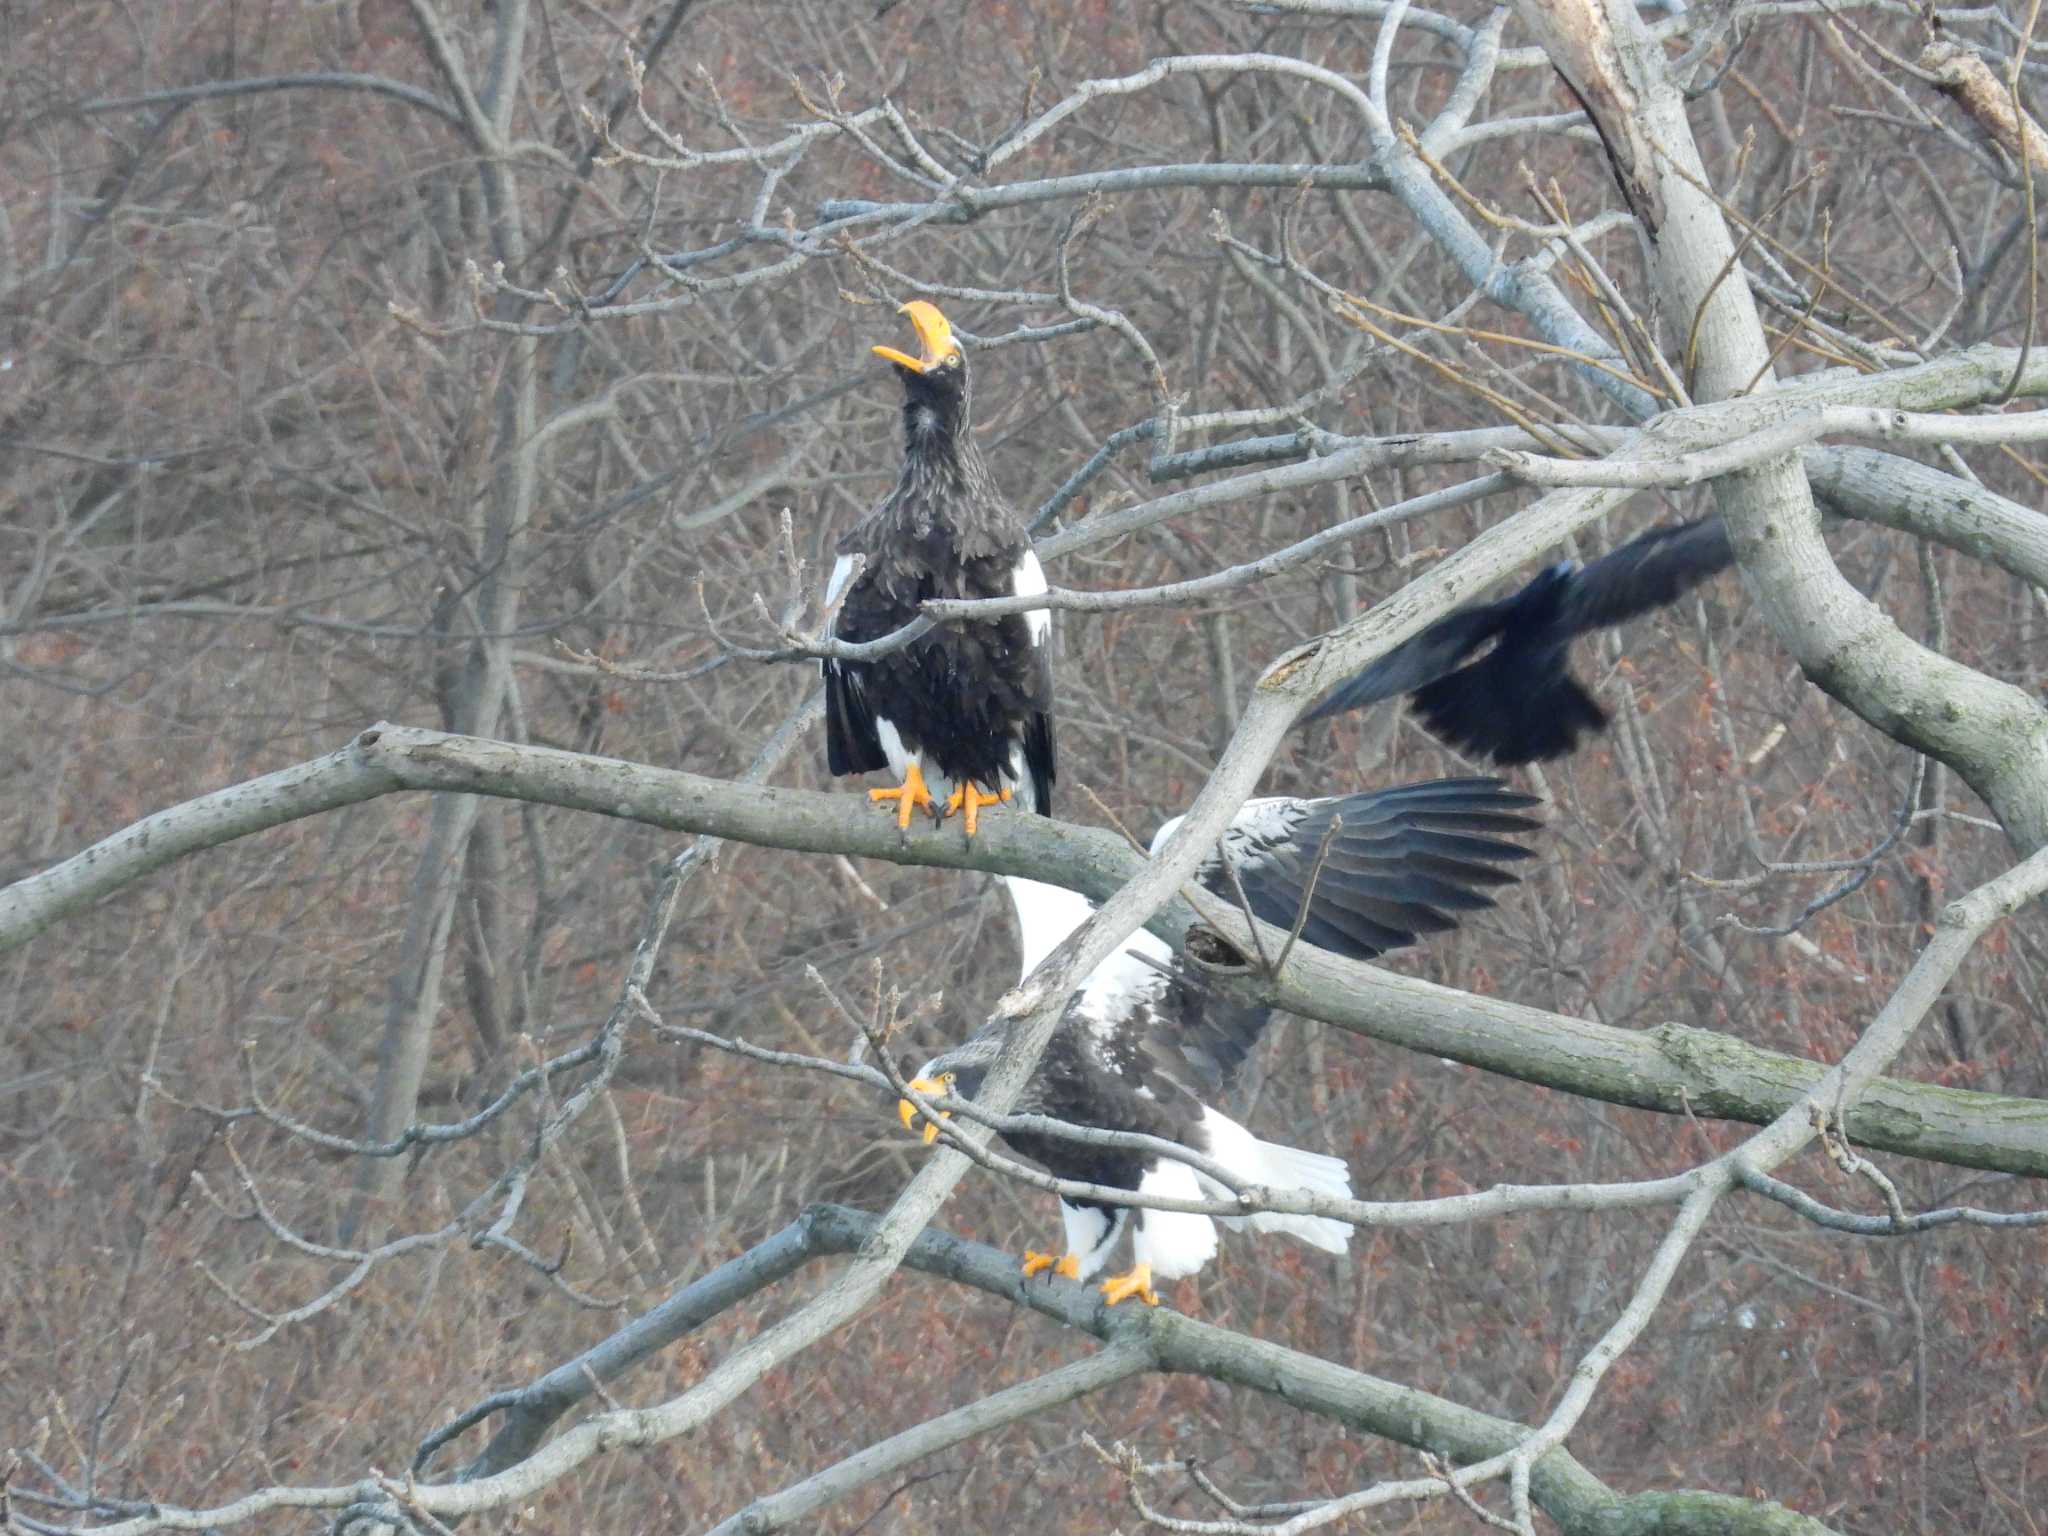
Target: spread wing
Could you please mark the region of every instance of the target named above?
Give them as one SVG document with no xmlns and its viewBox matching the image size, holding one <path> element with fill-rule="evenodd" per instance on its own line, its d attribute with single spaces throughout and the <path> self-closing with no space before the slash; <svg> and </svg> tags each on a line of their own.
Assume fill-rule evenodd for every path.
<svg viewBox="0 0 2048 1536">
<path fill-rule="evenodd" d="M 1689 522 L 1653 529 L 1584 566 L 1572 576 L 1561 610 L 1559 625 L 1569 636 L 1616 625 L 1673 602 L 1704 581 L 1725 570 L 1735 561 L 1726 525 L 1717 514 Z"/>
<path fill-rule="evenodd" d="M 1522 812 L 1539 802 L 1492 779 L 1449 779 L 1342 797 L 1248 801 L 1222 839 L 1255 916 L 1290 931 L 1306 898 L 1305 941 L 1349 958 L 1368 958 L 1456 925 L 1460 914 L 1493 905 L 1489 891 L 1516 878 L 1502 866 L 1530 856 L 1528 850 L 1503 839 L 1532 831 L 1541 824 Z M 1142 929 L 1090 974 L 1069 1004 L 1067 1023 L 1084 1032 L 1105 1063 L 1132 1081 L 1170 1083 L 1209 1103 L 1246 1060 L 1271 1016 L 1271 1009 L 1222 999 L 1161 940 Z M 1093 906 L 1075 892 L 1010 878 L 1028 969 L 1092 913 Z M 1214 855 L 1197 870 L 1200 882 L 1227 903 L 1236 896 L 1219 858 Z M 1178 822 L 1169 822 L 1154 839 L 1156 851 Z"/>
<path fill-rule="evenodd" d="M 1228 857 L 1254 915 L 1290 932 L 1307 901 L 1302 940 L 1350 959 L 1368 959 L 1457 925 L 1460 914 L 1492 906 L 1491 890 L 1517 878 L 1505 865 L 1530 857 L 1530 850 L 1503 839 L 1537 830 L 1541 823 L 1520 813 L 1539 802 L 1488 777 L 1433 781 L 1354 795 L 1313 799 L 1280 798 L 1248 801 L 1197 876 L 1206 889 L 1233 905 L 1237 896 L 1221 860 Z M 1328 841 L 1319 874 L 1315 862 Z"/>
<path fill-rule="evenodd" d="M 1725 525 L 1717 515 L 1647 532 L 1583 567 L 1553 565 L 1508 598 L 1467 606 L 1429 627 L 1347 681 L 1306 718 L 1316 720 L 1410 692 L 1430 730 L 1471 753 L 1508 765 L 1546 759 L 1569 753 L 1583 734 L 1604 728 L 1607 714 L 1568 670 L 1569 645 L 1582 633 L 1619 624 L 1671 602 L 1734 562 Z M 1465 660 L 1489 639 L 1497 643 L 1478 661 Z"/>
</svg>

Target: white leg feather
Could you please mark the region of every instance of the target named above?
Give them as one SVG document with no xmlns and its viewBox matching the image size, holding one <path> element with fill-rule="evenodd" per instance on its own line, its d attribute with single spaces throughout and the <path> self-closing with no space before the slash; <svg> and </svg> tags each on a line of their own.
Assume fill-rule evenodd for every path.
<svg viewBox="0 0 2048 1536">
<path fill-rule="evenodd" d="M 1078 1278 L 1085 1280 L 1100 1272 L 1107 1262 L 1127 1219 L 1127 1211 L 1120 1208 L 1114 1218 L 1102 1208 L 1075 1206 L 1062 1199 L 1060 1205 L 1068 1252 L 1076 1257 L 1079 1265 Z"/>
<path fill-rule="evenodd" d="M 1150 1266 L 1155 1279 L 1175 1279 L 1196 1273 L 1213 1258 L 1218 1244 L 1214 1221 L 1204 1215 L 1140 1209 L 1133 1246 L 1135 1263 Z M 1181 1163 L 1164 1159 L 1146 1171 L 1139 1185 L 1140 1194 L 1177 1199 L 1202 1199 L 1204 1194 L 1192 1169 Z"/>
</svg>

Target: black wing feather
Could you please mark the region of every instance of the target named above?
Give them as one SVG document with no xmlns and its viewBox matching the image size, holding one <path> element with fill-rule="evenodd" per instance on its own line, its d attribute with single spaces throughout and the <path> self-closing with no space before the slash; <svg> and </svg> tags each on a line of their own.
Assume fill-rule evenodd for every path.
<svg viewBox="0 0 2048 1536">
<path fill-rule="evenodd" d="M 828 764 L 831 775 L 840 776 L 880 770 L 890 766 L 863 689 L 844 665 L 827 660 L 822 663 L 826 697 Z"/>
<path fill-rule="evenodd" d="M 1208 992 L 1194 976 L 1177 963 L 1172 983 L 1160 1005 L 1143 1008 L 1133 1023 L 1147 1057 L 1161 1069 L 1163 1075 L 1201 1101 L 1212 1102 L 1223 1093 L 1251 1053 L 1273 1015 L 1269 1007 L 1233 1003 Z"/>
<path fill-rule="evenodd" d="M 1367 959 L 1456 925 L 1455 913 L 1492 906 L 1489 890 L 1516 878 L 1498 866 L 1531 856 L 1528 849 L 1482 833 L 1521 834 L 1538 829 L 1540 821 L 1515 813 L 1539 802 L 1493 778 L 1445 780 L 1350 796 L 1296 802 L 1283 837 L 1263 843 L 1244 837 L 1225 840 L 1248 904 L 1259 919 L 1290 931 L 1301 912 L 1309 877 L 1327 836 L 1330 845 L 1308 903 L 1301 937 L 1317 947 L 1355 959 Z M 1197 873 L 1204 887 L 1226 901 L 1234 898 L 1228 876 L 1214 855 Z"/>
<path fill-rule="evenodd" d="M 1052 815 L 1052 788 L 1056 775 L 1056 755 L 1053 717 L 1049 707 L 1032 714 L 1025 722 L 1023 740 L 1024 755 L 1035 803 L 1032 808 L 1040 815 Z M 1036 645 L 1038 696 L 1049 702 L 1054 698 L 1051 659 L 1051 645 L 1049 635 L 1046 642 Z"/>
<path fill-rule="evenodd" d="M 1673 602 L 1699 584 L 1727 569 L 1735 560 L 1726 525 L 1717 514 L 1692 521 L 1650 530 L 1587 565 L 1573 577 L 1562 611 L 1563 626 L 1571 635 L 1616 625 Z"/>
<path fill-rule="evenodd" d="M 1368 706 L 1424 687 L 1455 669 L 1470 653 L 1501 632 L 1517 598 L 1470 605 L 1456 611 L 1407 640 L 1350 678 L 1304 718 L 1310 722 Z"/>
<path fill-rule="evenodd" d="M 1432 625 L 1350 679 L 1306 718 L 1319 719 L 1410 692 L 1430 730 L 1465 750 L 1506 765 L 1548 759 L 1569 753 L 1583 735 L 1604 729 L 1608 715 L 1567 668 L 1570 643 L 1579 635 L 1621 623 L 1668 604 L 1734 562 L 1726 527 L 1717 515 L 1650 531 L 1580 569 L 1553 565 L 1505 600 L 1469 605 Z M 1464 660 L 1489 638 L 1497 643 L 1476 663 Z"/>
</svg>

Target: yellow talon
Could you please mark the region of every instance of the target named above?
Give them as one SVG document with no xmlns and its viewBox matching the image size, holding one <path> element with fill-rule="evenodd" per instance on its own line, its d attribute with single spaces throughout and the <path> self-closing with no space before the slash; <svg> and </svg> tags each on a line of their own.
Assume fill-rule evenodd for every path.
<svg viewBox="0 0 2048 1536">
<path fill-rule="evenodd" d="M 1010 788 L 1004 787 L 994 794 L 985 793 L 971 783 L 963 783 L 953 791 L 946 804 L 944 814 L 963 813 L 964 834 L 971 839 L 977 833 L 979 808 L 1009 802 L 1014 794 Z"/>
<path fill-rule="evenodd" d="M 1159 1299 L 1151 1285 L 1151 1272 L 1149 1264 L 1139 1263 L 1129 1273 L 1106 1280 L 1101 1287 L 1107 1305 L 1114 1305 L 1135 1295 L 1149 1306 L 1159 1306 Z"/>
<path fill-rule="evenodd" d="M 1052 1254 L 1026 1250 L 1022 1262 L 1022 1274 L 1027 1279 L 1039 1273 L 1049 1270 L 1054 1275 L 1071 1280 L 1079 1280 L 1079 1256 L 1069 1253 L 1056 1259 Z"/>
<path fill-rule="evenodd" d="M 908 1087 L 917 1092 L 932 1097 L 942 1096 L 951 1090 L 952 1074 L 947 1074 L 937 1079 L 918 1078 L 910 1080 Z M 919 1109 L 908 1098 L 899 1099 L 899 1120 L 906 1131 L 912 1130 L 914 1120 L 919 1116 Z M 935 1142 L 939 1134 L 939 1124 L 935 1121 L 928 1121 L 922 1133 L 922 1140 L 927 1147 Z M 939 1119 L 951 1119 L 950 1111 L 939 1111 Z"/>
<path fill-rule="evenodd" d="M 924 781 L 919 763 L 913 759 L 907 764 L 903 784 L 895 788 L 876 788 L 869 791 L 870 801 L 876 803 L 893 800 L 897 802 L 897 818 L 899 830 L 907 831 L 913 809 L 933 810 L 937 806 Z"/>
</svg>

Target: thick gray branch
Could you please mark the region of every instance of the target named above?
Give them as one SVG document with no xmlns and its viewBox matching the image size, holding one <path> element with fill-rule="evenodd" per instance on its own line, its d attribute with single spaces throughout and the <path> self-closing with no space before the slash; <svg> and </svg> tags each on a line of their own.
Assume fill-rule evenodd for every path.
<svg viewBox="0 0 2048 1536">
<path fill-rule="evenodd" d="M 1767 621 L 1810 680 L 1890 737 L 1949 765 L 1991 806 L 2017 848 L 2026 854 L 2048 845 L 2048 711 L 2025 691 L 1967 668 L 1918 643 L 1841 575 L 1821 538 L 1819 513 L 1798 459 L 1790 454 L 1714 481 L 1714 491 L 1738 560 Z M 1721 402 L 1706 409 L 1793 403 L 1807 391 L 1803 381 L 1773 384 L 1771 352 L 1746 281 L 1729 279 L 1740 250 L 1712 194 L 1678 88 L 1637 12 L 1615 0 L 1523 0 L 1551 51 L 1601 62 L 1572 75 L 1641 214 L 1651 222 L 1658 280 L 1670 313 L 1690 319 L 1686 360 L 1697 399 Z M 2002 377 L 1979 400 L 2040 392 L 2025 368 Z M 1876 376 L 1888 380 L 1925 376 L 1973 356 Z M 1897 409 L 1920 409 L 1922 402 L 1901 398 L 1886 402 Z"/>
<path fill-rule="evenodd" d="M 774 847 L 1030 876 L 1106 897 L 1142 866 L 1140 856 L 1109 832 L 1022 815 L 991 815 L 971 846 L 954 826 L 915 825 L 906 836 L 851 796 L 748 786 L 628 762 L 402 727 L 378 726 L 336 753 L 158 812 L 43 873 L 0 890 L 0 950 L 17 946 L 57 921 L 186 855 L 304 817 L 391 793 L 432 789 L 519 799 Z M 1800 1099 L 1823 1069 L 1817 1064 L 1678 1023 L 1636 1032 L 1472 995 L 1337 959 L 1301 945 L 1277 985 L 1245 980 L 1225 983 L 1244 995 L 1422 1052 L 1607 1102 L 1763 1124 Z M 1847 1130 L 1858 1145 L 1969 1167 L 2048 1177 L 2048 1103 L 1886 1079 L 1872 1086 L 1851 1113 Z M 1177 943 L 1194 914 L 1176 903 L 1151 926 Z"/>
<path fill-rule="evenodd" d="M 1090 1286 L 1024 1280 L 1014 1257 L 928 1228 L 904 1252 L 903 1267 L 964 1284 L 1106 1341 L 1111 1349 L 1081 1364 L 1122 1376 L 1130 1359 L 1143 1368 L 1203 1376 L 1265 1393 L 1359 1431 L 1431 1452 L 1463 1466 L 1510 1450 L 1530 1433 L 1526 1426 L 1268 1342 L 1248 1338 L 1171 1311 L 1105 1307 Z M 494 1411 L 507 1414 L 507 1423 L 465 1475 L 496 1470 L 541 1441 L 554 1423 L 637 1362 L 817 1258 L 857 1252 L 876 1234 L 878 1217 L 840 1206 L 817 1206 L 755 1249 L 699 1280 L 575 1360 L 566 1362 L 529 1386 L 481 1404 L 442 1434 L 468 1427 Z M 1662 1530 L 1722 1532 L 1734 1536 L 1825 1536 L 1827 1527 L 1769 1504 L 1710 1493 L 1671 1492 L 1618 1495 L 1559 1448 L 1538 1461 L 1532 1480 L 1533 1497 L 1569 1536 L 1630 1536 Z M 978 1431 L 959 1415 L 945 1415 L 753 1506 L 771 1519 L 764 1525 L 727 1521 L 720 1531 L 771 1530 L 870 1479 Z M 1015 1391 L 1074 1385 L 1067 1373 L 1056 1372 Z M 942 1425 L 948 1437 L 917 1448 L 908 1439 Z"/>
<path fill-rule="evenodd" d="M 1119 1340 L 1101 1351 L 1037 1377 L 973 1401 L 869 1447 L 792 1486 L 757 1500 L 712 1529 L 708 1536 L 754 1536 L 785 1529 L 870 1482 L 948 1448 L 1031 1415 L 1040 1414 L 1151 1368 L 1150 1352 L 1137 1340 Z"/>
</svg>

